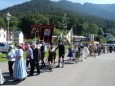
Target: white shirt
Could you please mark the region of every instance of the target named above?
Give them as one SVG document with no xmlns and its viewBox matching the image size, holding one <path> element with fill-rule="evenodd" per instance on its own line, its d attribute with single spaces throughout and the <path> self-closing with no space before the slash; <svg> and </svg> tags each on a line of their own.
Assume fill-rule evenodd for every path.
<svg viewBox="0 0 115 86">
<path fill-rule="evenodd" d="M 33 58 L 33 51 L 30 47 L 26 52 L 26 58 L 29 57 L 30 54 L 31 58 L 32 60 Z M 27 60 L 29 60 L 28 58 Z"/>
<path fill-rule="evenodd" d="M 8 58 L 7 56 L 8 60 L 9 61 L 15 61 L 16 53 L 15 55 L 15 50 L 12 49 L 8 54 Z"/>
</svg>

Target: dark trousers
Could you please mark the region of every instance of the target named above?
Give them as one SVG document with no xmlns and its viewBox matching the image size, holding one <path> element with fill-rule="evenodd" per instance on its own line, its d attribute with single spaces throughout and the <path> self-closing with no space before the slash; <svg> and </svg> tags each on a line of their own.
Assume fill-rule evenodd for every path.
<svg viewBox="0 0 115 86">
<path fill-rule="evenodd" d="M 27 68 L 28 67 L 30 63 L 30 60 L 27 60 L 26 63 Z"/>
<path fill-rule="evenodd" d="M 46 65 L 45 64 L 44 60 L 45 54 L 45 52 L 42 52 L 41 55 L 42 66 Z"/>
<path fill-rule="evenodd" d="M 35 60 L 31 60 L 30 63 L 31 68 L 30 71 L 30 75 L 33 75 L 35 68 L 36 67 L 38 75 L 40 72 L 39 63 L 34 61 Z"/>
<path fill-rule="evenodd" d="M 8 61 L 8 65 L 10 76 L 13 76 L 13 67 L 14 61 Z"/>
</svg>

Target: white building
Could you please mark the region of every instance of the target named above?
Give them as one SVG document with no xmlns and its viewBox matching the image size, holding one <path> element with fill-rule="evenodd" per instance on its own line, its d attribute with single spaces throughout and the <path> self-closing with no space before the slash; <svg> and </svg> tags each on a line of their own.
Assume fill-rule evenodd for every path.
<svg viewBox="0 0 115 86">
<path fill-rule="evenodd" d="M 23 43 L 24 41 L 24 36 L 22 32 L 23 31 L 13 31 L 12 33 L 13 39 L 12 37 L 13 42 L 18 43 Z"/>
<path fill-rule="evenodd" d="M 105 36 L 107 40 L 115 41 L 113 40 L 115 40 L 114 36 L 110 33 L 105 33 Z"/>
<path fill-rule="evenodd" d="M 7 37 L 7 30 L 3 29 L 5 28 L 0 27 L 0 42 L 8 42 L 6 41 Z"/>
</svg>

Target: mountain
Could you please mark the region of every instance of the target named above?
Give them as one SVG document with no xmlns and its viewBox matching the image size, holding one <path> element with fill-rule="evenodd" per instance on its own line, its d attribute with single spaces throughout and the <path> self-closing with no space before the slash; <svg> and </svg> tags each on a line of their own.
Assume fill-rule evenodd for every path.
<svg viewBox="0 0 115 86">
<path fill-rule="evenodd" d="M 20 17 L 22 16 L 23 17 L 25 15 L 29 14 L 29 15 L 34 14 L 37 13 L 35 14 L 40 14 L 38 13 L 43 14 L 50 13 L 48 14 L 56 12 L 55 13 L 57 12 L 57 14 L 60 14 L 62 10 L 63 11 L 61 8 L 57 7 L 49 0 L 31 0 L 31 1 L 23 3 L 24 4 L 19 4 L 5 9 L 0 11 L 0 15 L 2 15 L 2 16 L 6 14 L 8 12 L 10 12 L 12 15 Z"/>
<path fill-rule="evenodd" d="M 115 25 L 115 11 L 112 9 L 115 8 L 115 7 L 114 3 L 113 5 L 105 4 L 107 5 L 95 4 L 88 3 L 82 4 L 78 3 L 74 3 L 66 0 L 62 0 L 57 2 L 48 0 L 33 0 L 20 4 L 7 8 L 3 10 L 0 10 L 0 24 L 4 26 L 5 26 L 4 22 L 6 22 L 7 24 L 5 17 L 6 19 L 6 13 L 9 11 L 14 18 L 13 20 L 13 17 L 11 21 L 10 22 L 10 27 L 15 29 L 16 28 L 22 29 L 21 30 L 25 33 L 23 34 L 27 34 L 29 28 L 31 28 L 31 25 L 36 24 L 34 23 L 41 24 L 49 24 L 47 23 L 53 24 L 55 25 L 57 29 L 65 29 L 64 26 L 68 26 L 67 27 L 66 29 L 70 30 L 69 29 L 74 26 L 75 29 L 74 33 L 77 34 L 82 35 L 86 33 L 87 32 L 88 34 L 90 30 L 90 33 L 93 26 L 95 29 L 95 34 L 97 34 L 98 30 L 97 28 L 101 28 L 104 32 L 108 32 L 108 31 L 114 34 L 115 36 L 115 29 L 114 31 Z M 66 15 L 64 17 L 64 14 L 68 14 Z M 87 31 L 86 29 L 87 27 Z"/>
<path fill-rule="evenodd" d="M 12 7 L 6 8 L 8 9 L 1 10 L 0 14 L 2 15 L 9 11 L 11 14 L 19 16 L 25 15 L 26 12 L 26 14 L 29 13 L 44 13 L 42 12 L 46 13 L 49 12 L 47 13 L 52 13 L 57 11 L 58 14 L 64 11 L 65 10 L 71 11 L 82 14 L 91 15 L 92 15 L 104 18 L 106 19 L 115 20 L 115 10 L 112 9 L 115 9 L 115 4 L 98 4 L 86 3 L 82 4 L 78 3 L 74 3 L 66 0 L 63 0 L 56 2 L 48 0 L 31 0 L 33 1 L 26 2 L 22 4 L 16 5 Z"/>
<path fill-rule="evenodd" d="M 0 15 L 2 15 L 9 11 L 11 14 L 19 16 L 25 15 L 26 12 L 26 14 L 30 13 L 28 14 L 35 13 L 55 13 L 55 12 L 60 15 L 61 15 L 63 14 L 59 14 L 67 11 L 69 11 L 74 12 L 78 14 L 79 12 L 79 14 L 88 15 L 92 15 L 104 18 L 106 19 L 115 20 L 115 10 L 112 9 L 115 9 L 115 4 L 98 4 L 86 3 L 82 4 L 78 3 L 74 3 L 66 0 L 63 0 L 56 2 L 48 0 L 31 0 L 33 1 L 26 2 L 22 4 L 16 5 L 12 7 L 10 7 L 6 9 L 0 11 Z"/>
<path fill-rule="evenodd" d="M 115 4 L 98 4 L 86 3 L 82 4 L 78 3 L 74 3 L 66 0 L 62 0 L 60 1 L 55 3 L 56 5 L 64 8 L 68 10 L 70 10 L 74 12 L 78 12 L 84 14 L 92 15 L 104 18 L 106 19 L 115 20 L 115 9 L 114 11 L 115 7 Z"/>
</svg>

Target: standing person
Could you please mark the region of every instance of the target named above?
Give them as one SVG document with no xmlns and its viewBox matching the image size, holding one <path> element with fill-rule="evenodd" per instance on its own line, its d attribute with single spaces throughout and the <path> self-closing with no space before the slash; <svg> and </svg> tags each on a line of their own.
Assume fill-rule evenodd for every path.
<svg viewBox="0 0 115 86">
<path fill-rule="evenodd" d="M 64 67 L 64 59 L 65 51 L 65 47 L 63 43 L 63 42 L 58 41 L 58 45 L 56 49 L 55 48 L 55 52 L 58 47 L 59 58 L 58 56 L 58 65 L 55 67 L 59 68 L 60 66 L 60 61 L 62 57 L 62 67 Z"/>
<path fill-rule="evenodd" d="M 49 69 L 47 69 L 52 71 L 53 63 L 53 57 L 55 49 L 54 50 L 53 43 L 50 43 L 49 52 L 48 59 Z"/>
<path fill-rule="evenodd" d="M 45 42 L 42 42 L 42 44 L 40 48 L 41 54 L 41 61 L 42 63 L 41 68 L 46 66 L 45 65 L 44 59 L 46 50 Z"/>
<path fill-rule="evenodd" d="M 27 44 L 27 48 L 26 55 L 26 63 L 27 69 L 29 65 L 31 60 L 33 57 L 33 52 L 29 44 Z"/>
<path fill-rule="evenodd" d="M 11 78 L 13 75 L 13 65 L 15 61 L 15 49 L 14 51 L 13 46 L 9 46 L 9 51 L 7 57 L 8 61 L 8 65 L 9 71 Z"/>
<path fill-rule="evenodd" d="M 3 78 L 2 74 L 0 69 L 0 85 L 4 83 L 5 81 L 4 76 Z"/>
<path fill-rule="evenodd" d="M 16 60 L 14 64 L 14 68 L 13 77 L 17 79 L 15 80 L 13 81 L 18 81 L 23 80 L 27 77 L 26 66 L 24 62 L 23 53 L 22 46 L 18 44 L 16 46 L 18 50 L 16 52 Z"/>
<path fill-rule="evenodd" d="M 40 56 L 40 51 L 37 47 L 36 44 L 33 44 L 32 47 L 33 53 L 33 57 L 30 62 L 31 67 L 29 76 L 33 76 L 34 71 L 35 69 L 35 65 L 37 70 L 37 75 L 40 74 L 39 62 Z"/>
</svg>

